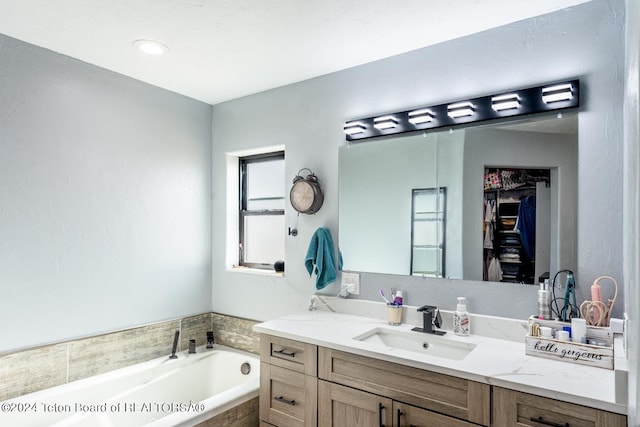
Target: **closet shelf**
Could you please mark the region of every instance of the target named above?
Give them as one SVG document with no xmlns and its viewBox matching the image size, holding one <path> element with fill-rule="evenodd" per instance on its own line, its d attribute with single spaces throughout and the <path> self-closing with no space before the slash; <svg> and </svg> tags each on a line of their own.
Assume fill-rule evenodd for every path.
<svg viewBox="0 0 640 427">
<path fill-rule="evenodd" d="M 487 266 L 489 266 L 492 259 L 497 258 L 501 264 L 502 282 L 533 284 L 535 280 L 535 260 L 530 258 L 523 245 L 523 236 L 515 229 L 521 202 L 529 196 L 537 196 L 538 189 L 536 184 L 530 181 L 550 180 L 550 174 L 548 170 L 538 169 L 529 169 L 485 167 L 485 185 L 487 176 L 500 176 L 501 180 L 497 188 L 485 189 L 484 194 L 484 200 L 485 224 L 489 222 L 487 218 L 488 207 L 491 202 L 492 216 L 490 223 L 494 228 L 484 227 L 484 259 Z M 488 267 L 484 272 L 484 277 L 488 279 L 489 273 Z M 487 246 L 488 235 L 492 244 Z M 512 255 L 503 258 L 505 254 Z"/>
</svg>

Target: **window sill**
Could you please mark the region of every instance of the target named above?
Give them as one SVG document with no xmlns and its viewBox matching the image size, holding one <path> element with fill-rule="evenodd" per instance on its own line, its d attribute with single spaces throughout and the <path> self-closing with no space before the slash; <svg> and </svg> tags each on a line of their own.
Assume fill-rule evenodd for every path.
<svg viewBox="0 0 640 427">
<path fill-rule="evenodd" d="M 234 266 L 227 269 L 226 272 L 238 273 L 251 274 L 264 276 L 277 277 L 283 277 L 284 273 L 280 272 L 276 272 L 272 270 L 258 269 L 238 266 Z"/>
</svg>

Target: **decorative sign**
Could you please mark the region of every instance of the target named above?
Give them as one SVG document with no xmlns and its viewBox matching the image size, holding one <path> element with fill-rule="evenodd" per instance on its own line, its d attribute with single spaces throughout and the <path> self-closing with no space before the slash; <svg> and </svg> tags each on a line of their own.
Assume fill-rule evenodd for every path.
<svg viewBox="0 0 640 427">
<path fill-rule="evenodd" d="M 613 369 L 613 348 L 611 347 L 581 344 L 565 341 L 561 341 L 549 338 L 528 336 L 525 339 L 525 353 L 529 355 L 573 363 L 609 369 Z"/>
</svg>

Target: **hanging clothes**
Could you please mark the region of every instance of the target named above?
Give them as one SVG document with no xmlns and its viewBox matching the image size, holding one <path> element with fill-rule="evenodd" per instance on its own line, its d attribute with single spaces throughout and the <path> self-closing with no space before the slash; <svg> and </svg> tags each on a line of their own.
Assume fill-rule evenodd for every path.
<svg viewBox="0 0 640 427">
<path fill-rule="evenodd" d="M 493 223 L 488 223 L 486 226 L 484 240 L 483 246 L 485 249 L 489 249 L 493 250 L 494 248 L 494 243 L 493 245 L 494 237 Z"/>
<path fill-rule="evenodd" d="M 533 260 L 535 260 L 535 243 L 536 221 L 536 197 L 530 195 L 520 201 L 516 226 L 517 231 L 519 232 L 523 248 L 529 257 Z"/>
<path fill-rule="evenodd" d="M 495 226 L 496 204 L 496 200 L 485 200 L 484 217 L 484 235 L 483 248 L 494 250 L 494 230 Z"/>
<path fill-rule="evenodd" d="M 496 257 L 490 258 L 487 274 L 487 281 L 493 281 L 498 282 L 503 279 L 503 274 L 501 265 L 499 261 Z"/>
<path fill-rule="evenodd" d="M 494 218 L 495 206 L 495 200 L 485 200 L 484 218 L 484 222 L 487 223 L 491 222 Z"/>
</svg>

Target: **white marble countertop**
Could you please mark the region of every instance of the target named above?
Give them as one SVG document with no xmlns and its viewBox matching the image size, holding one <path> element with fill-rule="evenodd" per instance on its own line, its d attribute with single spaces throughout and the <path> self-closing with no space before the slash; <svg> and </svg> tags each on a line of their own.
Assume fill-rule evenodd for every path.
<svg viewBox="0 0 640 427">
<path fill-rule="evenodd" d="M 399 326 L 389 326 L 385 320 L 379 318 L 317 310 L 287 316 L 255 325 L 253 331 L 308 343 L 450 375 L 501 387 L 622 414 L 626 414 L 626 406 L 615 402 L 615 375 L 613 370 L 592 367 L 526 355 L 523 341 L 519 342 L 473 334 L 468 337 L 459 337 L 450 332 L 446 334 L 447 339 L 476 344 L 476 348 L 461 360 L 453 360 L 356 340 L 352 339 L 374 328 L 383 328 L 395 331 L 410 331 L 415 324 L 405 323 Z"/>
</svg>

